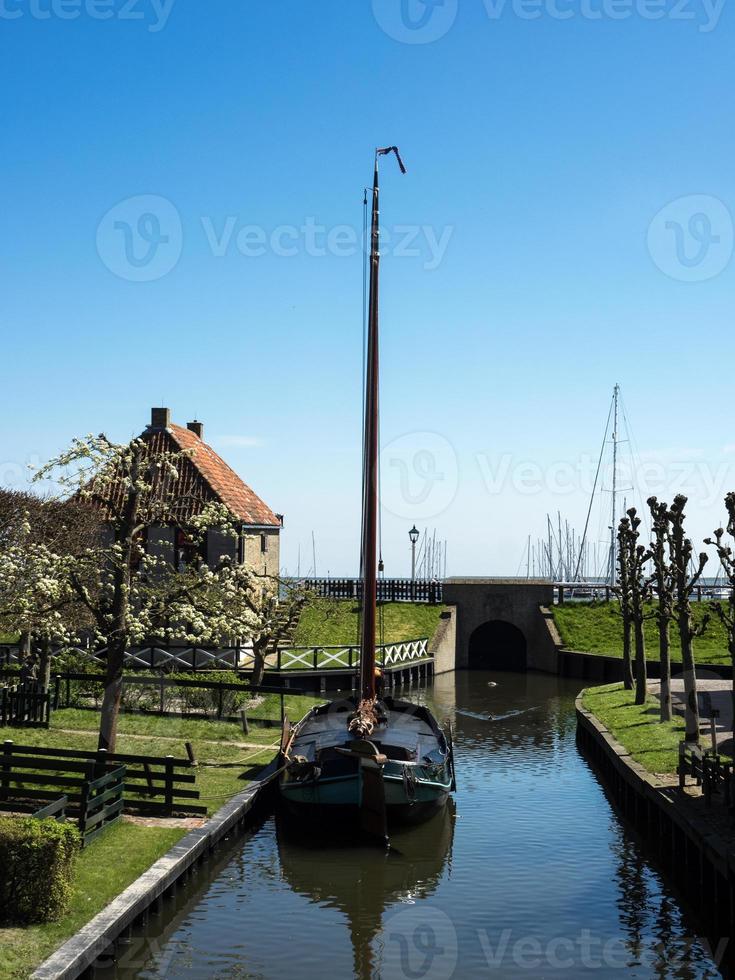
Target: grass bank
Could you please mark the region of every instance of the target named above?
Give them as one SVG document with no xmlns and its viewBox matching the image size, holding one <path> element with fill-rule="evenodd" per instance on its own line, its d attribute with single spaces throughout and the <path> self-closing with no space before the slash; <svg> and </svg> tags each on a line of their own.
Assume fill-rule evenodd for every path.
<svg viewBox="0 0 735 980">
<path fill-rule="evenodd" d="M 675 713 L 671 722 L 659 722 L 659 700 L 650 696 L 646 705 L 639 706 L 634 704 L 634 692 L 625 690 L 620 683 L 587 689 L 583 693 L 583 705 L 603 723 L 620 744 L 628 750 L 634 760 L 653 773 L 670 775 L 675 774 L 678 762 L 678 745 L 684 739 L 684 717 Z M 723 753 L 722 758 L 728 762 L 729 757 Z"/>
<path fill-rule="evenodd" d="M 140 826 L 122 821 L 110 828 L 79 856 L 69 912 L 60 921 L 26 928 L 0 928 L 0 980 L 27 978 L 41 962 L 106 906 L 181 838 L 187 832 L 182 829 Z"/>
<path fill-rule="evenodd" d="M 301 646 L 343 646 L 357 645 L 360 607 L 352 601 L 317 599 L 310 602 L 303 610 L 295 636 L 295 644 Z M 385 643 L 394 643 L 426 637 L 431 638 L 437 626 L 444 606 L 421 603 L 381 603 L 378 611 L 382 618 Z M 376 638 L 381 642 L 379 629 Z"/>
<path fill-rule="evenodd" d="M 622 658 L 622 626 L 616 603 L 593 603 L 572 602 L 553 607 L 554 620 L 563 642 L 568 649 Z M 698 663 L 731 664 L 724 628 L 713 612 L 709 602 L 693 603 L 694 619 L 699 624 L 707 611 L 712 615 L 706 634 L 694 641 L 695 658 Z M 658 633 L 655 620 L 649 619 L 645 624 L 647 658 L 653 660 L 658 658 Z M 677 630 L 672 625 L 671 636 L 672 662 L 681 663 Z"/>
<path fill-rule="evenodd" d="M 0 980 L 27 978 L 38 964 L 100 911 L 171 847 L 187 831 L 158 825 L 145 826 L 123 822 L 112 827 L 80 855 L 70 910 L 60 922 L 24 928 L 0 929 Z M 251 728 L 247 736 L 238 724 L 195 719 L 122 714 L 119 723 L 118 750 L 125 753 L 186 756 L 184 742 L 191 741 L 199 765 L 196 771 L 201 800 L 211 815 L 231 797 L 242 790 L 273 757 L 280 740 L 280 728 Z M 98 713 L 92 710 L 62 709 L 53 713 L 49 730 L 0 727 L 0 740 L 9 739 L 22 744 L 64 748 L 95 749 L 97 744 Z M 300 717 L 318 698 L 291 695 L 287 700 L 287 709 L 292 718 Z"/>
<path fill-rule="evenodd" d="M 251 726 L 246 736 L 239 725 L 233 723 L 184 718 L 122 714 L 119 721 L 117 746 L 119 752 L 158 756 L 170 754 L 178 758 L 186 758 L 185 742 L 191 742 L 198 764 L 196 786 L 209 813 L 213 813 L 230 797 L 243 789 L 256 772 L 272 759 L 280 741 L 280 729 Z M 100 716 L 96 711 L 80 709 L 61 709 L 52 713 L 50 730 L 34 729 L 0 728 L 0 741 L 8 739 L 27 745 L 95 750 Z M 318 699 L 305 696 L 287 697 L 287 710 L 291 718 L 300 718 Z"/>
</svg>

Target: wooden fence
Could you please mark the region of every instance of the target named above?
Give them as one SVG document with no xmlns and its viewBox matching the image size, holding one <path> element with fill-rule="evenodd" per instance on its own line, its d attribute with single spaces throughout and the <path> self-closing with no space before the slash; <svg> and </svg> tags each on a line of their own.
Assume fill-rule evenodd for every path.
<svg viewBox="0 0 735 980">
<path fill-rule="evenodd" d="M 30 814 L 36 818 L 54 817 L 63 820 L 72 804 L 78 821 L 84 847 L 107 827 L 120 818 L 124 807 L 123 794 L 126 783 L 126 766 L 110 765 L 109 758 L 71 758 L 67 751 L 15 745 L 12 741 L 4 741 L 0 755 L 0 809 Z M 39 809 L 37 801 L 45 801 Z"/>
<path fill-rule="evenodd" d="M 35 683 L 27 683 L 14 686 L 7 686 L 0 688 L 0 725 L 5 726 L 32 727 L 39 727 L 48 728 L 50 720 L 51 700 L 50 694 L 38 689 Z"/>
<path fill-rule="evenodd" d="M 169 816 L 176 812 L 199 815 L 207 813 L 207 808 L 195 802 L 201 794 L 194 787 L 196 776 L 190 770 L 193 764 L 191 759 L 176 759 L 172 756 L 156 757 L 143 755 L 17 745 L 11 741 L 5 741 L 0 752 L 0 809 L 21 809 L 20 802 L 27 811 L 32 801 L 56 799 L 59 791 L 66 795 L 68 804 L 83 816 L 86 810 L 90 810 L 90 818 L 96 816 L 101 806 L 124 796 L 124 810 Z M 108 774 L 122 770 L 121 780 L 105 781 Z M 116 798 L 118 781 L 122 786 Z"/>
<path fill-rule="evenodd" d="M 315 646 L 313 647 L 289 647 L 278 651 L 275 667 L 278 671 L 305 671 L 350 670 L 359 668 L 361 646 Z M 428 637 L 398 643 L 377 645 L 376 650 L 376 663 L 384 669 L 429 658 L 428 645 Z"/>
<path fill-rule="evenodd" d="M 697 786 L 701 786 L 706 805 L 711 807 L 714 796 L 719 796 L 734 817 L 733 802 L 735 798 L 735 771 L 732 763 L 722 761 L 720 755 L 693 743 L 680 742 L 679 747 L 679 762 L 677 770 L 680 788 L 684 789 L 688 777 L 694 779 Z"/>
<path fill-rule="evenodd" d="M 143 713 L 156 714 L 183 714 L 183 712 L 174 712 L 166 710 L 166 692 L 172 690 L 198 690 L 212 692 L 215 703 L 214 714 L 218 721 L 229 717 L 240 718 L 225 711 L 226 693 L 231 692 L 247 695 L 269 694 L 278 696 L 280 705 L 278 717 L 263 719 L 263 723 L 282 724 L 285 713 L 284 698 L 306 694 L 304 690 L 292 687 L 287 688 L 263 685 L 257 686 L 241 683 L 222 682 L 211 680 L 204 681 L 161 674 L 156 676 L 146 675 L 125 675 L 122 682 L 123 692 L 131 687 L 142 686 L 157 694 L 157 705 L 147 707 Z M 101 674 L 63 672 L 52 677 L 51 703 L 54 709 L 75 706 L 73 684 L 99 685 L 100 694 L 104 687 L 105 675 Z M 202 711 L 187 711 L 186 717 L 212 717 L 209 713 Z"/>
<path fill-rule="evenodd" d="M 82 838 L 82 846 L 86 846 L 100 834 L 112 823 L 116 822 L 122 815 L 124 804 L 123 794 L 126 783 L 126 766 L 119 766 L 94 779 L 85 781 L 82 787 L 80 804 L 78 825 Z"/>
</svg>

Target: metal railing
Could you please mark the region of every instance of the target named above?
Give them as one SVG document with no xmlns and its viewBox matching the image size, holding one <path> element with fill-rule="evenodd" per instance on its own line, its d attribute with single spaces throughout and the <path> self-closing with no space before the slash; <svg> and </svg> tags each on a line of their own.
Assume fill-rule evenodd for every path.
<svg viewBox="0 0 735 980">
<path fill-rule="evenodd" d="M 610 601 L 616 598 L 615 589 L 608 583 L 574 582 L 555 582 L 553 586 L 555 604 L 562 604 L 566 601 Z M 729 589 L 725 586 L 705 583 L 697 586 L 692 597 L 696 601 L 725 600 L 729 598 Z"/>
<path fill-rule="evenodd" d="M 379 602 L 410 602 L 434 604 L 441 604 L 443 592 L 442 582 L 437 580 L 386 578 L 380 578 L 377 584 L 377 597 Z M 298 581 L 304 588 L 321 598 L 348 599 L 358 602 L 362 600 L 362 580 L 355 578 L 330 578 L 307 578 Z"/>
</svg>

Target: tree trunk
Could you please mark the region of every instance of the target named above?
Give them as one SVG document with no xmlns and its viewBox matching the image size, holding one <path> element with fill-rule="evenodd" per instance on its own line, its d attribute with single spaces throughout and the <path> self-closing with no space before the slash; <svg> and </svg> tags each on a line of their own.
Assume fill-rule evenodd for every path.
<svg viewBox="0 0 735 980">
<path fill-rule="evenodd" d="M 660 718 L 662 722 L 670 721 L 672 717 L 670 646 L 669 619 L 663 612 L 659 614 L 659 643 L 660 665 Z"/>
<path fill-rule="evenodd" d="M 113 643 L 108 644 L 108 654 L 105 687 L 101 709 L 100 725 L 98 747 L 114 753 L 116 746 L 117 730 L 123 683 L 123 666 L 126 647 L 126 642 L 118 640 Z"/>
<path fill-rule="evenodd" d="M 634 679 L 631 652 L 631 623 L 629 617 L 623 616 L 623 681 L 625 690 L 632 690 L 634 685 Z"/>
<path fill-rule="evenodd" d="M 253 645 L 253 669 L 251 677 L 251 686 L 260 686 L 263 682 L 266 663 L 266 656 L 267 644 L 261 644 L 254 640 Z"/>
<path fill-rule="evenodd" d="M 678 622 L 681 648 L 685 695 L 685 741 L 696 744 L 700 743 L 699 724 L 699 712 L 697 690 L 697 682 L 694 662 L 690 618 L 688 614 L 679 615 Z"/>
<path fill-rule="evenodd" d="M 647 678 L 645 654 L 645 641 L 642 620 L 637 617 L 634 624 L 635 648 L 635 664 L 636 668 L 635 677 L 636 682 L 635 699 L 635 704 L 640 705 L 645 704 L 647 699 Z"/>
<path fill-rule="evenodd" d="M 38 681 L 41 688 L 44 693 L 48 693 L 50 686 L 51 664 L 51 653 L 49 639 L 44 639 L 39 645 L 39 666 Z"/>
</svg>

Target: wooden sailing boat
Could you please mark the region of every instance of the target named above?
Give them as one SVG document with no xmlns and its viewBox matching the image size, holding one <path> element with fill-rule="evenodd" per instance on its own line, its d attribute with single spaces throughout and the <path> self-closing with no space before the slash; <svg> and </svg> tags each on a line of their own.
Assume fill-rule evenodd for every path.
<svg viewBox="0 0 735 980">
<path fill-rule="evenodd" d="M 419 822 L 444 805 L 455 784 L 452 746 L 427 707 L 387 697 L 378 697 L 376 686 L 376 645 L 378 496 L 379 292 L 379 159 L 394 153 L 403 174 L 406 170 L 396 146 L 376 150 L 372 204 L 368 333 L 366 358 L 361 568 L 363 592 L 359 697 L 330 702 L 314 708 L 291 732 L 285 725 L 282 747 L 284 769 L 280 783 L 281 796 L 287 808 L 301 816 L 313 815 L 319 819 L 353 810 L 357 826 L 372 836 L 387 840 L 387 821 Z"/>
</svg>

